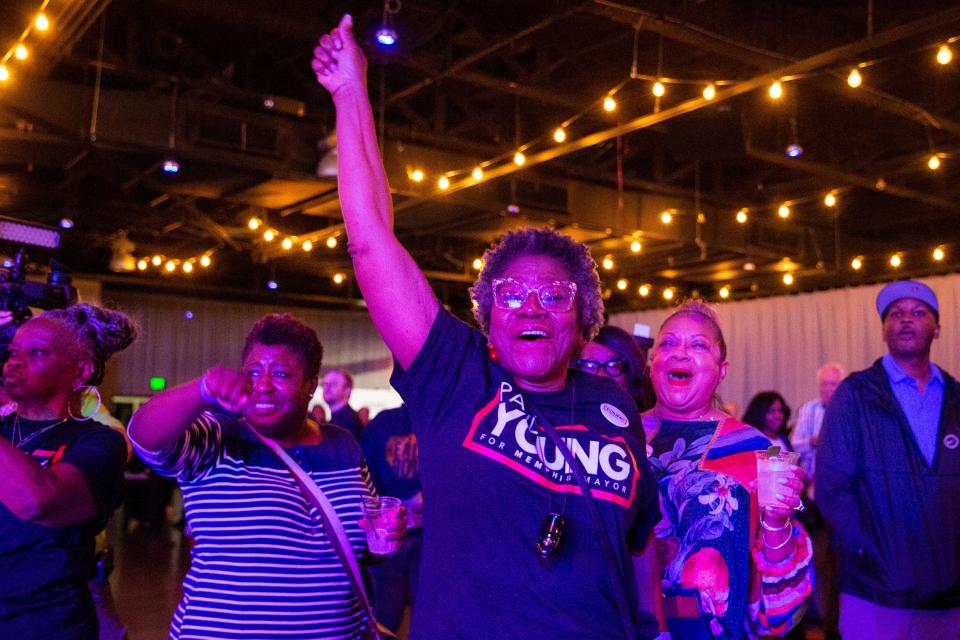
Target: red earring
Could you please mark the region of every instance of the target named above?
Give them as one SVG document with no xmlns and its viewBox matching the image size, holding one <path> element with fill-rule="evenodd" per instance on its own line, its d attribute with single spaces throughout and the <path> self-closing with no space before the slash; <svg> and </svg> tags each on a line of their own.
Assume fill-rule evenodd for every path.
<svg viewBox="0 0 960 640">
<path fill-rule="evenodd" d="M 496 352 L 495 346 L 492 342 L 488 342 L 487 347 L 490 359 L 495 362 L 499 362 L 499 358 Z"/>
</svg>

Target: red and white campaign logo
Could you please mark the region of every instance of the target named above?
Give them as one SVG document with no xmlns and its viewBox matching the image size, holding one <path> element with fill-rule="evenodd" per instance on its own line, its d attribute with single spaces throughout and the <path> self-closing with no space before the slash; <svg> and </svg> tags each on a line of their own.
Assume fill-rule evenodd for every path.
<svg viewBox="0 0 960 640">
<path fill-rule="evenodd" d="M 502 382 L 499 391 L 490 402 L 476 413 L 464 442 L 465 447 L 502 464 L 552 490 L 577 494 L 581 493 L 575 477 L 563 456 L 544 432 L 538 416 L 527 413 L 523 397 L 507 382 Z M 587 482 L 595 498 L 606 500 L 628 507 L 634 501 L 639 474 L 637 462 L 624 437 L 613 437 L 592 432 L 586 425 L 553 425 L 574 458 L 583 467 Z"/>
</svg>

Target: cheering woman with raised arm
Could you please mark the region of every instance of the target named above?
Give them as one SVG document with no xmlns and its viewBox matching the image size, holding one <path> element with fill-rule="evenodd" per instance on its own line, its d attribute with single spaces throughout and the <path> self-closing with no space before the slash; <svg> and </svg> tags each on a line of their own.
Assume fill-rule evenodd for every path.
<svg viewBox="0 0 960 640">
<path fill-rule="evenodd" d="M 112 354 L 132 344 L 138 330 L 124 314 L 85 304 L 77 304 L 65 309 L 48 311 L 19 327 L 9 347 L 9 356 L 3 367 L 3 389 L 16 406 L 16 411 L 3 418 L 0 445 L 0 638 L 33 639 L 96 640 L 98 632 L 97 615 L 86 583 L 95 573 L 94 539 L 120 501 L 127 450 L 122 434 L 89 418 L 84 400 L 102 380 L 105 364 Z"/>
<path fill-rule="evenodd" d="M 642 548 L 659 512 L 641 429 L 637 437 L 629 427 L 641 420 L 633 401 L 613 381 L 569 369 L 573 357 L 600 327 L 602 307 L 598 275 L 587 247 L 550 229 L 523 229 L 506 234 L 485 255 L 485 266 L 471 291 L 481 332 L 468 326 L 442 308 L 421 271 L 393 233 L 391 197 L 378 149 L 366 83 L 366 62 L 352 35 L 352 19 L 346 15 L 337 29 L 321 38 L 313 63 L 319 82 L 331 93 L 336 106 L 340 199 L 356 276 L 374 322 L 397 361 L 392 382 L 408 406 L 420 448 L 420 470 L 424 496 L 424 535 L 419 594 L 410 635 L 416 639 L 563 637 L 599 640 L 656 635 L 652 615 L 640 611 L 632 554 Z M 588 484 L 590 500 L 580 489 Z"/>
</svg>

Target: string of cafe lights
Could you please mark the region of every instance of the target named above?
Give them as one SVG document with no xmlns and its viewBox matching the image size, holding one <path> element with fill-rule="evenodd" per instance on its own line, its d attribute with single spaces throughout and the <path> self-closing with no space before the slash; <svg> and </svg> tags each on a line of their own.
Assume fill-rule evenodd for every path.
<svg viewBox="0 0 960 640">
<path fill-rule="evenodd" d="M 158 254 L 140 257 L 136 261 L 137 270 L 142 272 L 153 268 L 164 274 L 169 275 L 180 273 L 191 275 L 199 268 L 206 269 L 212 265 L 215 250 L 211 249 L 201 254 L 185 258 L 179 258 Z"/>
<path fill-rule="evenodd" d="M 875 263 L 893 272 L 909 265 L 924 262 L 928 265 L 944 263 L 948 256 L 949 246 L 945 244 L 939 244 L 931 250 L 920 255 L 903 251 L 895 251 L 873 259 Z M 650 282 L 644 282 L 637 287 L 636 294 L 640 299 L 651 299 L 658 291 L 664 302 L 669 303 L 680 299 L 681 287 L 672 283 L 658 288 Z M 782 285 L 788 290 L 795 285 L 799 277 L 798 270 L 787 258 L 780 262 L 788 268 L 781 276 Z M 848 267 L 852 272 L 862 272 L 870 261 L 865 255 L 861 254 L 851 257 Z M 716 301 L 721 302 L 728 300 L 736 293 L 732 284 L 722 284 L 716 291 Z M 614 285 L 617 290 L 624 293 L 630 289 L 630 281 L 626 278 L 620 278 L 615 281 Z M 601 260 L 601 269 L 609 272 L 616 268 L 613 258 L 609 255 Z M 756 271 L 756 265 L 749 260 L 742 265 L 745 272 Z M 759 284 L 751 283 L 749 289 L 751 293 L 759 292 Z"/>
<path fill-rule="evenodd" d="M 0 59 L 0 85 L 9 81 L 12 76 L 12 61 L 24 61 L 29 57 L 30 52 L 27 46 L 29 36 L 33 32 L 46 33 L 50 27 L 50 21 L 45 11 L 50 0 L 43 0 L 33 19 L 25 28 L 19 37 L 3 55 Z"/>
</svg>

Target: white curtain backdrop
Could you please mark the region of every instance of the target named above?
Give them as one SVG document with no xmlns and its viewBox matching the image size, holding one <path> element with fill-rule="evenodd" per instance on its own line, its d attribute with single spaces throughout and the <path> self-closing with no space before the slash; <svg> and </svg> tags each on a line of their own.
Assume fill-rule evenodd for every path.
<svg viewBox="0 0 960 640">
<path fill-rule="evenodd" d="M 753 394 L 770 389 L 780 392 L 794 411 L 804 402 L 817 396 L 815 373 L 821 364 L 833 361 L 840 362 L 849 372 L 865 368 L 886 351 L 881 335 L 881 323 L 875 308 L 876 296 L 883 284 L 820 292 L 716 304 L 728 347 L 729 373 L 719 390 L 723 400 L 737 402 L 742 413 Z M 942 368 L 954 375 L 960 374 L 960 286 L 960 274 L 919 279 L 936 291 L 940 305 L 941 333 L 932 350 L 932 359 Z M 632 332 L 635 323 L 649 324 L 653 338 L 671 308 L 612 315 L 609 323 Z"/>
</svg>

